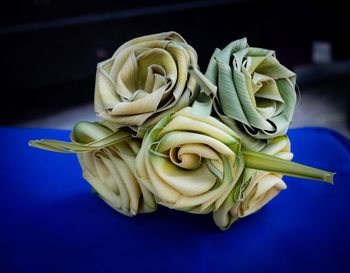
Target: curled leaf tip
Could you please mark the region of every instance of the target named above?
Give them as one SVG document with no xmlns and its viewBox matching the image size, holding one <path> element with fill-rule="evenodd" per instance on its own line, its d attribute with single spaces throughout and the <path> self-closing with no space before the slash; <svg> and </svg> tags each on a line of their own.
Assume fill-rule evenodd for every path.
<svg viewBox="0 0 350 273">
<path fill-rule="evenodd" d="M 33 144 L 37 141 L 36 140 L 32 140 L 28 141 L 28 146 L 32 146 L 31 147 L 36 144 Z"/>
<path fill-rule="evenodd" d="M 324 179 L 323 181 L 328 183 L 334 185 L 334 175 L 337 173 L 333 172 L 329 172 L 325 174 Z"/>
<path fill-rule="evenodd" d="M 28 141 L 28 146 L 37 148 L 41 148 L 41 144 L 42 144 L 46 141 L 43 139 L 39 140 L 32 140 Z"/>
</svg>

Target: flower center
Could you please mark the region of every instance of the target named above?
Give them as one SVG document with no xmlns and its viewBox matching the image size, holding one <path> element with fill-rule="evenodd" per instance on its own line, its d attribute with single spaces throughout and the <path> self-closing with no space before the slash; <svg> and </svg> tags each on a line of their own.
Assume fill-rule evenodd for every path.
<svg viewBox="0 0 350 273">
<path fill-rule="evenodd" d="M 181 145 L 183 146 L 172 148 L 170 149 L 169 154 L 170 159 L 172 163 L 184 169 L 193 170 L 199 168 L 202 164 L 201 158 L 198 154 L 194 153 L 193 148 L 191 145 Z"/>
</svg>

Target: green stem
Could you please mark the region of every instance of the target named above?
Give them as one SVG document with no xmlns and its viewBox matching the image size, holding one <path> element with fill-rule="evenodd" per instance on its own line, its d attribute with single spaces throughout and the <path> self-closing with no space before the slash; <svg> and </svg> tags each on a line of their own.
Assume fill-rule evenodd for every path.
<svg viewBox="0 0 350 273">
<path fill-rule="evenodd" d="M 104 148 L 121 142 L 131 138 L 130 132 L 123 130 L 118 130 L 114 132 L 104 126 L 97 123 L 87 122 L 79 122 L 74 128 L 71 134 L 72 142 L 59 141 L 55 140 L 31 140 L 28 144 L 30 146 L 38 148 L 55 152 L 68 153 L 80 153 L 87 152 Z"/>
<path fill-rule="evenodd" d="M 303 178 L 316 180 L 320 180 L 329 183 L 333 183 L 333 179 L 334 173 L 310 167 L 300 164 L 283 159 L 273 156 L 262 153 L 250 151 L 242 151 L 245 161 L 246 167 L 261 170 L 279 173 L 281 174 Z"/>
<path fill-rule="evenodd" d="M 190 65 L 189 68 L 189 72 L 195 79 L 199 85 L 203 90 L 207 96 L 211 97 L 212 96 L 216 96 L 217 89 L 216 85 L 215 85 L 205 77 L 205 76 L 196 66 Z"/>
<path fill-rule="evenodd" d="M 217 89 L 217 87 L 205 77 L 205 76 L 196 66 L 190 65 L 189 68 L 189 72 L 195 79 L 204 92 L 200 92 L 200 93 L 197 97 L 192 106 L 192 112 L 193 114 L 205 117 L 206 116 L 210 116 L 212 109 L 212 107 L 213 101 L 216 95 Z"/>
</svg>

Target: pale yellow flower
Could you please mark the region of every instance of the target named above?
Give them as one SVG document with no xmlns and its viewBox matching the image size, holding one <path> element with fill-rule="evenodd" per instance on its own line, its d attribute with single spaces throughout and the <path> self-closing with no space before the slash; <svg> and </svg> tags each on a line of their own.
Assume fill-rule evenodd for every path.
<svg viewBox="0 0 350 273">
<path fill-rule="evenodd" d="M 67 153 L 76 153 L 83 172 L 83 176 L 91 185 L 96 193 L 100 197 L 111 207 L 121 213 L 128 216 L 133 216 L 139 213 L 145 213 L 153 211 L 157 208 L 153 195 L 137 180 L 135 161 L 136 156 L 140 149 L 141 145 L 141 139 L 132 138 L 131 133 L 108 122 L 99 123 L 85 122 L 79 122 L 74 128 L 71 133 L 72 143 L 67 142 L 48 140 L 31 141 L 29 145 L 52 151 Z"/>
<path fill-rule="evenodd" d="M 136 160 L 137 172 L 141 183 L 154 194 L 157 202 L 170 208 L 196 213 L 207 213 L 218 209 L 232 189 L 243 170 L 244 164 L 240 154 L 240 144 L 239 139 L 233 131 L 215 118 L 209 116 L 203 117 L 195 115 L 191 112 L 193 108 L 189 107 L 161 120 L 145 137 L 140 151 Z"/>
<path fill-rule="evenodd" d="M 280 191 L 288 188 L 282 179 L 283 175 L 276 173 L 256 170 L 254 169 L 246 168 L 242 175 L 240 183 L 240 187 L 239 191 L 233 192 L 228 196 L 224 203 L 218 211 L 214 212 L 214 222 L 222 229 L 227 229 L 235 220 L 249 215 L 259 210 L 280 193 Z M 290 142 L 287 136 L 282 136 L 269 141 L 268 145 L 260 152 L 262 153 L 275 156 L 287 160 L 292 160 L 293 156 L 290 150 Z"/>
<path fill-rule="evenodd" d="M 196 96 L 198 92 L 197 84 L 187 70 L 190 65 L 197 66 L 197 55 L 194 49 L 176 32 L 167 32 L 141 37 L 131 40 L 119 47 L 112 57 L 98 64 L 97 68 L 95 92 L 95 110 L 100 117 L 106 120 L 132 127 L 137 130 L 140 125 L 143 130 L 154 124 L 167 114 L 188 106 Z"/>
</svg>

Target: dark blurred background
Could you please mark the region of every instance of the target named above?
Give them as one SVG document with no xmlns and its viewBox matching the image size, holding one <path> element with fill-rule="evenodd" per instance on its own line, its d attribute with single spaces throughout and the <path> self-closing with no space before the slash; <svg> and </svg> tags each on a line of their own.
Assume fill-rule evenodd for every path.
<svg viewBox="0 0 350 273">
<path fill-rule="evenodd" d="M 204 70 L 214 48 L 221 48 L 233 40 L 247 36 L 250 45 L 268 48 L 276 50 L 278 59 L 284 64 L 298 73 L 298 83 L 302 99 L 296 111 L 294 126 L 314 125 L 332 127 L 349 136 L 350 89 L 348 84 L 350 73 L 350 52 L 347 39 L 350 35 L 348 9 L 339 1 L 308 1 L 288 0 L 284 1 L 222 0 L 213 1 L 207 0 L 170 0 L 166 1 L 154 0 L 143 1 L 137 0 L 120 1 L 104 0 L 85 1 L 51 0 L 14 0 L 2 5 L 0 10 L 1 90 L 0 125 L 7 125 L 62 128 L 66 126 L 55 123 L 61 119 L 46 118 L 60 114 L 63 119 L 79 120 L 87 109 L 94 115 L 92 107 L 96 64 L 112 55 L 115 50 L 124 42 L 137 36 L 172 30 L 179 32 L 198 52 L 200 65 Z"/>
</svg>

